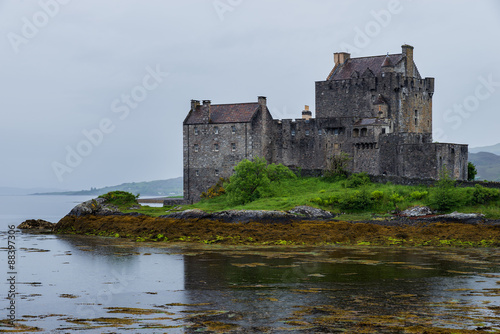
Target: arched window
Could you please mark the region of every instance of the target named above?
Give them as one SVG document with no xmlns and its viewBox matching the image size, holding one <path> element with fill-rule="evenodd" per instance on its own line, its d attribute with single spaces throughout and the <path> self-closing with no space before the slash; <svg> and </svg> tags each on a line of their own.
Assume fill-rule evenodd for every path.
<svg viewBox="0 0 500 334">
<path fill-rule="evenodd" d="M 359 129 L 354 129 L 353 132 L 353 137 L 359 137 Z"/>
<path fill-rule="evenodd" d="M 367 128 L 362 128 L 361 131 L 361 137 L 363 137 L 367 136 Z"/>
</svg>

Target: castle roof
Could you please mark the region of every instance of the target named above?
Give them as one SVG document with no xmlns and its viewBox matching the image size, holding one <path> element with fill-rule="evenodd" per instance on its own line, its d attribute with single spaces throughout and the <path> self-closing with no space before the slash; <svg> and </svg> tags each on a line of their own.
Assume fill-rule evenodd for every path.
<svg viewBox="0 0 500 334">
<path fill-rule="evenodd" d="M 210 105 L 210 123 L 247 123 L 251 121 L 259 107 L 259 103 L 241 103 L 239 104 L 232 104 Z M 196 109 L 191 111 L 183 124 L 201 124 L 205 123 L 203 119 L 203 106 L 198 106 Z"/>
<path fill-rule="evenodd" d="M 374 56 L 369 57 L 351 58 L 346 60 L 345 63 L 338 66 L 334 69 L 327 79 L 328 80 L 345 80 L 350 79 L 354 76 L 359 76 L 360 73 L 364 73 L 368 69 L 376 76 L 382 73 L 383 67 L 385 65 L 391 64 L 391 66 L 398 64 L 404 58 L 404 54 L 394 54 L 390 55 Z"/>
</svg>

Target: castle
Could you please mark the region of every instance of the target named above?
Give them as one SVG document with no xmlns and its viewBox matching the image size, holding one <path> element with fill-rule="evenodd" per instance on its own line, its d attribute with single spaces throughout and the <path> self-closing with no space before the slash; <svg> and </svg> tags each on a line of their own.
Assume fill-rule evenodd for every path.
<svg viewBox="0 0 500 334">
<path fill-rule="evenodd" d="M 202 193 L 217 182 L 220 177 L 230 177 L 235 165 L 242 160 L 263 157 L 270 163 L 281 163 L 290 167 L 300 168 L 303 173 L 326 169 L 329 158 L 342 152 L 350 157 L 350 171 L 381 175 L 437 179 L 441 169 L 444 165 L 455 179 L 467 180 L 468 145 L 432 142 L 432 99 L 434 92 L 434 78 L 422 78 L 413 59 L 414 48 L 409 45 L 402 45 L 402 53 L 369 57 L 351 58 L 349 52 L 334 53 L 334 66 L 326 80 L 316 82 L 316 102 L 315 119 L 307 105 L 300 119 L 274 120 L 268 110 L 266 97 L 259 97 L 256 103 L 224 104 L 214 105 L 208 100 L 201 102 L 192 99 L 190 110 L 183 124 L 184 180 L 184 199 L 196 202 Z"/>
</svg>

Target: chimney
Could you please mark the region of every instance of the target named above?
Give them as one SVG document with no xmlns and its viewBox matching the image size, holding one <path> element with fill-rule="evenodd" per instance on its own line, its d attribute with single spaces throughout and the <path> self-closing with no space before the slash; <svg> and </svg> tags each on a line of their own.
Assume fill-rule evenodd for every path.
<svg viewBox="0 0 500 334">
<path fill-rule="evenodd" d="M 350 60 L 350 54 L 345 52 L 342 52 L 338 53 L 334 53 L 334 58 L 335 66 L 341 65 L 345 63 L 349 58 Z"/>
<path fill-rule="evenodd" d="M 263 96 L 258 96 L 258 102 L 263 111 L 266 110 L 267 106 L 267 98 Z"/>
<path fill-rule="evenodd" d="M 200 105 L 200 101 L 196 100 L 192 99 L 194 100 L 191 100 L 191 109 L 192 111 L 196 111 L 197 107 Z"/>
<path fill-rule="evenodd" d="M 312 117 L 312 113 L 309 109 L 309 106 L 307 105 L 306 104 L 303 112 L 302 110 L 302 119 L 305 120 L 310 120 Z"/>
<path fill-rule="evenodd" d="M 203 121 L 207 123 L 210 123 L 211 121 L 211 101 L 209 100 L 203 100 L 203 108 L 202 106 L 203 114 Z"/>
<path fill-rule="evenodd" d="M 406 68 L 405 75 L 408 77 L 413 77 L 414 75 L 414 68 L 413 53 L 414 47 L 406 44 L 402 46 L 402 53 L 405 58 L 405 70 Z"/>
</svg>

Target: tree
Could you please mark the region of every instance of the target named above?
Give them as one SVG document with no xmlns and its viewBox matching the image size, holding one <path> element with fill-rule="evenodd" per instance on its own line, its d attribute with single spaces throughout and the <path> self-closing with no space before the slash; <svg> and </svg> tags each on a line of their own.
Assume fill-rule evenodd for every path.
<svg viewBox="0 0 500 334">
<path fill-rule="evenodd" d="M 440 179 L 436 184 L 431 194 L 430 203 L 432 208 L 441 211 L 448 211 L 460 204 L 460 196 L 456 190 L 455 185 L 456 181 L 451 177 L 449 172 L 445 166 L 443 166 L 439 174 Z"/>
<path fill-rule="evenodd" d="M 468 173 L 467 180 L 470 181 L 474 181 L 477 174 L 477 170 L 475 165 L 471 162 L 469 160 L 468 165 Z"/>
<path fill-rule="evenodd" d="M 334 155 L 328 159 L 327 164 L 327 168 L 324 173 L 325 178 L 340 179 L 346 178 L 349 174 L 349 164 L 351 160 L 350 156 L 346 152 L 342 152 Z"/>
<path fill-rule="evenodd" d="M 257 157 L 252 161 L 246 159 L 240 162 L 234 169 L 234 173 L 230 178 L 229 182 L 225 187 L 228 198 L 232 204 L 243 204 L 254 201 L 259 198 L 266 197 L 272 195 L 272 183 L 278 183 L 283 180 L 297 177 L 288 168 L 280 164 L 278 165 L 272 164 L 268 165 L 265 159 Z"/>
</svg>

